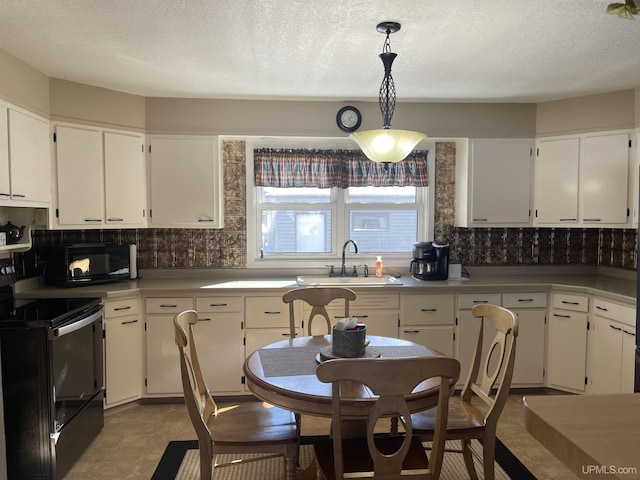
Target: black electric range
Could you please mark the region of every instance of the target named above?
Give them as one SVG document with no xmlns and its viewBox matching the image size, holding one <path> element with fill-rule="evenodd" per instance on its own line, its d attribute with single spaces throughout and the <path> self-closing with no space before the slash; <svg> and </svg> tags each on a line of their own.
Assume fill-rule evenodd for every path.
<svg viewBox="0 0 640 480">
<path fill-rule="evenodd" d="M 2 371 L 2 396 L 5 428 L 7 473 L 9 478 L 60 480 L 101 429 L 104 423 L 103 406 L 104 389 L 103 366 L 103 337 L 102 306 L 100 298 L 55 298 L 20 300 L 14 298 L 12 286 L 15 282 L 15 274 L 9 259 L 0 259 L 0 356 Z"/>
</svg>

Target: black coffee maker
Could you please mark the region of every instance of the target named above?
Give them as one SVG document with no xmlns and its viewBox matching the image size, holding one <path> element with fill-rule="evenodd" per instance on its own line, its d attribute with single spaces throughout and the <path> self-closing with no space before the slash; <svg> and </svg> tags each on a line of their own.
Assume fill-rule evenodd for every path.
<svg viewBox="0 0 640 480">
<path fill-rule="evenodd" d="M 417 242 L 413 244 L 413 259 L 410 263 L 410 271 L 414 278 L 422 280 L 444 280 L 448 279 L 448 275 L 449 253 L 450 249 L 448 244 L 438 244 L 434 242 Z"/>
</svg>

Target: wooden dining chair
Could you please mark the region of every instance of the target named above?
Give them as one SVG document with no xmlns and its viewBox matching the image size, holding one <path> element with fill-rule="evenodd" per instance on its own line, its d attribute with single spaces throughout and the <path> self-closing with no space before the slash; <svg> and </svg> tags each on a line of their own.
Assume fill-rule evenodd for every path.
<svg viewBox="0 0 640 480">
<path fill-rule="evenodd" d="M 474 307 L 471 314 L 478 319 L 479 327 L 472 364 L 465 384 L 460 395 L 450 400 L 446 435 L 446 440 L 461 440 L 461 450 L 446 450 L 463 454 L 466 468 L 471 479 L 478 480 L 470 447 L 472 439 L 482 439 L 484 480 L 494 480 L 495 447 L 497 423 L 508 397 L 513 373 L 518 331 L 518 317 L 512 312 L 499 306 L 488 304 L 481 304 Z M 435 432 L 438 425 L 438 412 L 433 409 L 411 415 L 414 433 L 420 437 L 423 442 L 431 441 L 435 436 Z M 497 331 L 482 364 L 483 345 L 483 327 L 484 319 L 489 319 Z M 474 397 L 485 405 L 486 414 L 471 403 Z M 494 385 L 499 378 L 500 384 L 494 393 Z"/>
<path fill-rule="evenodd" d="M 331 320 L 325 307 L 334 300 L 344 299 L 345 308 L 344 313 L 345 318 L 349 316 L 349 302 L 355 300 L 356 296 L 355 292 L 347 288 L 339 287 L 303 287 L 290 290 L 283 295 L 283 302 L 289 304 L 289 309 L 290 331 L 291 338 L 295 338 L 296 334 L 294 308 L 294 301 L 299 300 L 303 301 L 312 306 L 312 309 L 307 324 L 307 335 L 312 336 L 312 320 L 318 315 L 322 316 L 326 320 L 327 328 L 327 333 L 331 334 Z"/>
<path fill-rule="evenodd" d="M 177 314 L 174 319 L 175 340 L 179 350 L 182 382 L 186 406 L 198 438 L 200 458 L 200 480 L 210 480 L 215 477 L 215 469 L 280 456 L 284 459 L 287 480 L 294 480 L 298 453 L 298 433 L 295 419 L 291 412 L 259 402 L 250 401 L 241 403 L 228 409 L 219 409 L 210 394 L 202 374 L 194 341 L 193 327 L 198 321 L 198 314 L 191 309 Z M 220 454 L 251 454 L 264 454 L 264 455 L 223 463 L 216 463 Z"/>
<path fill-rule="evenodd" d="M 403 358 L 369 358 L 329 360 L 319 365 L 316 374 L 320 381 L 332 384 L 332 438 L 322 438 L 313 443 L 318 469 L 318 479 L 341 480 L 346 477 L 392 479 L 438 479 L 442 465 L 450 390 L 459 377 L 460 365 L 456 359 L 445 357 L 407 357 Z M 413 391 L 416 386 L 428 379 L 434 379 L 434 388 L 438 388 L 437 422 L 430 459 L 417 436 L 413 435 L 411 419 L 405 397 Z M 363 404 L 353 405 L 353 399 L 372 395 L 377 397 L 369 412 L 365 437 L 347 437 L 343 435 L 346 421 L 355 419 L 353 415 L 362 416 Z M 404 434 L 390 435 L 375 428 L 378 422 L 393 415 L 407 417 Z"/>
</svg>

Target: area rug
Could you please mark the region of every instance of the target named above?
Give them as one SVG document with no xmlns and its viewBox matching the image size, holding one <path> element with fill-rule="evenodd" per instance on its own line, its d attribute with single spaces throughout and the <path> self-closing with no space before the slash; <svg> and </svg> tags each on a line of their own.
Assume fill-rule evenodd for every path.
<svg viewBox="0 0 640 480">
<path fill-rule="evenodd" d="M 189 441 L 173 441 L 169 443 L 157 468 L 151 480 L 199 480 L 199 458 L 197 440 Z M 263 461 L 255 462 L 227 467 L 216 470 L 216 480 L 284 480 L 284 467 L 282 459 L 276 458 Z M 523 464 L 497 439 L 495 476 L 496 480 L 536 480 Z M 441 476 L 442 480 L 467 480 L 468 476 L 461 454 L 445 453 Z M 312 438 L 304 438 L 300 451 L 300 466 L 304 470 L 314 462 Z M 481 456 L 482 446 L 479 442 L 473 440 L 473 447 L 478 456 Z M 483 480 L 482 466 L 476 457 L 476 468 L 479 478 Z M 309 478 L 315 478 L 315 469 L 311 466 Z M 226 462 L 231 459 L 224 456 Z M 457 443 L 452 447 L 459 447 Z"/>
</svg>

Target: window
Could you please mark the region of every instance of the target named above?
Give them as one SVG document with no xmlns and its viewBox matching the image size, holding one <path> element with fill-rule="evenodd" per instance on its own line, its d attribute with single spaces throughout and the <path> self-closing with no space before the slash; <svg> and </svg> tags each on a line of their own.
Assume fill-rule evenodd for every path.
<svg viewBox="0 0 640 480">
<path fill-rule="evenodd" d="M 338 265 L 344 243 L 350 238 L 357 243 L 362 264 L 372 265 L 377 255 L 384 255 L 385 265 L 406 265 L 412 254 L 413 243 L 431 238 L 433 234 L 433 196 L 428 187 L 404 186 L 353 186 L 345 188 L 284 187 L 254 186 L 253 161 L 247 161 L 247 190 L 248 266 L 273 268 L 306 266 L 321 267 L 331 264 Z M 430 164 L 429 175 L 433 177 L 434 165 Z"/>
</svg>

